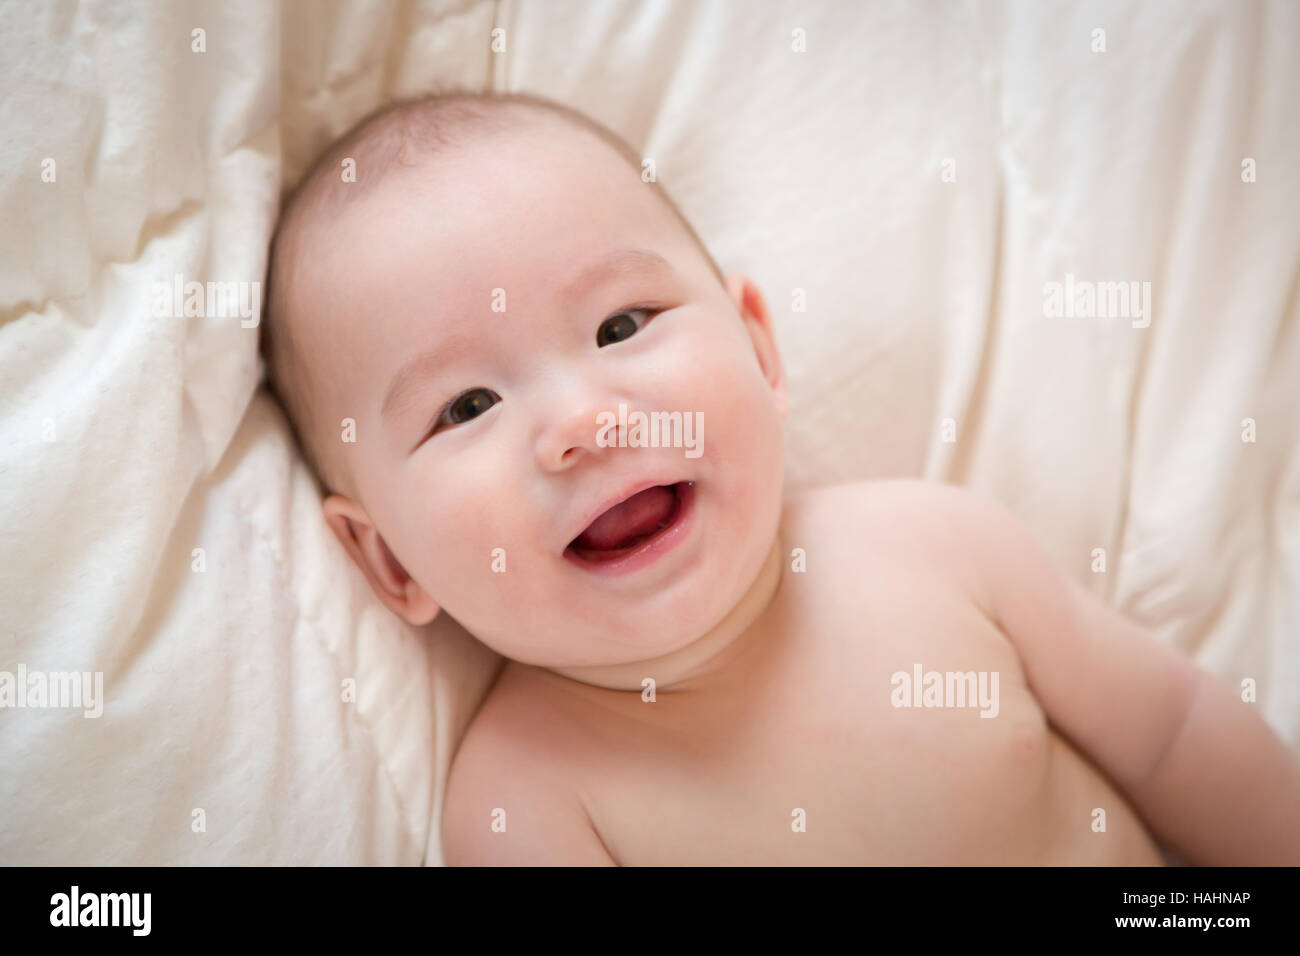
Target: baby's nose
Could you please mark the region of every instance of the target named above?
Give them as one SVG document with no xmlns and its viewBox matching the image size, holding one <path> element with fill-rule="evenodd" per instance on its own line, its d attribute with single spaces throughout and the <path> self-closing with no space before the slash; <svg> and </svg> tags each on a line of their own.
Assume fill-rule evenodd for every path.
<svg viewBox="0 0 1300 956">
<path fill-rule="evenodd" d="M 556 471 L 569 467 L 583 457 L 583 453 L 600 454 L 605 448 L 618 445 L 617 422 L 618 400 L 599 388 L 569 389 L 565 394 L 548 405 L 538 430 L 535 449 L 539 466 L 548 471 Z M 616 424 L 608 424 L 611 416 Z"/>
</svg>

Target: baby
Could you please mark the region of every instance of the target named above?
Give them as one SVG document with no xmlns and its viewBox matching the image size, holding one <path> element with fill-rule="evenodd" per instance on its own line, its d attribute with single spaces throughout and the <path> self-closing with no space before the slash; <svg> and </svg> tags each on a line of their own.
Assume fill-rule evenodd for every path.
<svg viewBox="0 0 1300 956">
<path fill-rule="evenodd" d="M 448 864 L 1161 864 L 1163 850 L 1196 864 L 1300 864 L 1300 766 L 1249 704 L 1065 577 L 1006 509 L 952 486 L 895 479 L 782 495 L 785 379 L 767 304 L 750 277 L 724 274 L 631 147 L 583 115 L 532 96 L 451 93 L 386 108 L 331 146 L 287 203 L 272 245 L 264 347 L 270 378 L 325 489 L 325 519 L 384 605 L 417 627 L 445 612 L 507 660 L 453 760 L 441 827 Z"/>
</svg>

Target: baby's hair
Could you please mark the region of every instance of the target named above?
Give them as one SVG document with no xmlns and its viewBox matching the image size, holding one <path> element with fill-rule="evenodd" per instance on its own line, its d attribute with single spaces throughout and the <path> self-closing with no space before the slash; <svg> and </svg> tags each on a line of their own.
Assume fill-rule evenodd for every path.
<svg viewBox="0 0 1300 956">
<path fill-rule="evenodd" d="M 519 129 L 523 122 L 551 116 L 598 137 L 628 162 L 640 178 L 643 157 L 623 139 L 600 123 L 561 103 L 528 93 L 451 89 L 389 104 L 369 113 L 323 151 L 283 201 L 269 251 L 261 339 L 269 386 L 284 407 L 299 447 L 324 490 L 350 491 L 330 465 L 337 456 L 318 455 L 319 425 L 304 352 L 306 330 L 290 320 L 290 288 L 298 268 L 305 225 L 346 204 L 359 201 L 401 167 L 417 167 L 437 155 L 462 146 L 473 140 Z M 721 285 L 724 276 L 706 246 L 657 180 L 646 183 L 683 226 Z M 341 173 L 345 159 L 355 162 L 355 181 L 344 182 Z"/>
</svg>

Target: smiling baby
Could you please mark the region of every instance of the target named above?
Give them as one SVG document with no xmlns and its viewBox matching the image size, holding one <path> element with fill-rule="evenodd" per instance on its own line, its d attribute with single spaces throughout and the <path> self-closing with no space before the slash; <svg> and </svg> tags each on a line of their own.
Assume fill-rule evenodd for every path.
<svg viewBox="0 0 1300 956">
<path fill-rule="evenodd" d="M 395 105 L 369 117 L 327 150 L 286 203 L 272 245 L 263 345 L 270 380 L 325 491 L 324 518 L 384 605 L 415 626 L 445 613 L 508 660 L 453 759 L 441 826 L 448 864 L 1161 864 L 1163 847 L 1196 864 L 1300 863 L 1300 767 L 1260 717 L 1226 688 L 1059 573 L 1029 533 L 999 505 L 952 486 L 896 479 L 783 494 L 784 373 L 766 301 L 750 277 L 723 273 L 636 152 L 586 116 L 529 95 L 453 93 Z"/>
</svg>

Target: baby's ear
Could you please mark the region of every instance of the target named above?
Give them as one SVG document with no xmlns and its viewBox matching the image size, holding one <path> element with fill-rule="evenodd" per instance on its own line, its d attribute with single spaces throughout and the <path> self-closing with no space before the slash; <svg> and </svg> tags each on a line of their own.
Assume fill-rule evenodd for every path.
<svg viewBox="0 0 1300 956">
<path fill-rule="evenodd" d="M 360 568 L 377 596 L 392 611 L 412 625 L 422 626 L 432 621 L 441 609 L 399 563 L 360 504 L 347 497 L 335 494 L 326 498 L 322 506 L 325 519 L 354 562 Z"/>
<path fill-rule="evenodd" d="M 741 273 L 731 273 L 726 278 L 725 287 L 749 334 L 762 372 L 772 390 L 775 404 L 781 418 L 786 419 L 787 405 L 785 376 L 766 301 L 755 283 L 747 276 Z"/>
</svg>

